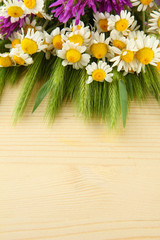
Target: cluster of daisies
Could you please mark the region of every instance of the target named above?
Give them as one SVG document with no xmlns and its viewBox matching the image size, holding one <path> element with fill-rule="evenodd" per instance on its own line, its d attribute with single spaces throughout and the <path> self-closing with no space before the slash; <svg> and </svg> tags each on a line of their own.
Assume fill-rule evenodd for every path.
<svg viewBox="0 0 160 240">
<path fill-rule="evenodd" d="M 45 23 L 44 26 L 37 26 L 37 18 L 41 17 L 51 21 L 51 16 L 47 15 L 44 10 L 44 0 L 39 1 L 33 0 L 3 0 L 4 4 L 0 8 L 0 30 L 1 38 L 7 37 L 11 42 L 4 46 L 9 49 L 6 53 L 0 54 L 0 67 L 5 67 L 27 65 L 32 64 L 33 60 L 32 56 L 36 53 L 42 51 L 44 52 L 47 60 L 49 60 L 51 55 L 61 58 L 63 66 L 71 65 L 75 69 L 86 68 L 88 76 L 87 84 L 96 81 L 102 82 L 105 80 L 111 83 L 113 75 L 113 68 L 116 67 L 118 71 L 122 71 L 124 75 L 131 73 L 139 74 L 141 71 L 145 71 L 145 66 L 149 64 L 156 66 L 160 71 L 160 43 L 158 37 L 160 33 L 160 11 L 155 11 L 151 12 L 149 22 L 145 24 L 147 34 L 143 31 L 139 31 L 140 27 L 134 17 L 126 10 L 121 10 L 119 15 L 114 15 L 107 12 L 102 13 L 97 11 L 94 15 L 94 26 L 85 26 L 85 22 L 73 20 L 70 26 L 62 28 L 57 27 L 51 32 L 47 31 Z M 132 0 L 132 4 L 137 7 L 137 11 L 145 11 L 147 6 L 152 6 L 154 1 L 148 0 Z M 57 0 L 57 6 L 63 0 Z M 10 29 L 10 23 L 14 25 Z M 18 24 L 16 30 L 14 24 Z M 106 1 L 99 1 L 104 3 Z"/>
</svg>

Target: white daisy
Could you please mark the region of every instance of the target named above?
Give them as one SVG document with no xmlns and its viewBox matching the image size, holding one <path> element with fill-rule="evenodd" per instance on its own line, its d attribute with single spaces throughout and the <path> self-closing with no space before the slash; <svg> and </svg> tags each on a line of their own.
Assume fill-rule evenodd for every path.
<svg viewBox="0 0 160 240">
<path fill-rule="evenodd" d="M 119 48 L 121 50 L 125 48 L 127 43 L 127 39 L 124 37 L 122 33 L 115 30 L 112 30 L 110 34 L 110 35 L 112 46 Z"/>
<path fill-rule="evenodd" d="M 10 37 L 7 38 L 12 42 L 9 44 L 5 44 L 5 47 L 11 49 L 11 48 L 15 48 L 17 44 L 20 44 L 21 42 L 21 32 L 19 31 L 17 32 L 13 32 Z"/>
<path fill-rule="evenodd" d="M 4 4 L 0 9 L 0 16 L 4 16 L 5 18 L 10 17 L 12 23 L 19 21 L 19 19 L 24 18 L 26 15 L 24 4 L 22 1 L 14 0 L 4 0 Z"/>
<path fill-rule="evenodd" d="M 139 37 L 136 41 L 136 45 L 138 50 L 135 55 L 137 60 L 138 60 L 138 65 L 140 69 L 143 68 L 144 70 L 145 65 L 151 64 L 152 65 L 156 66 L 157 64 L 160 60 L 160 52 L 159 41 L 156 37 L 147 35 L 149 36 L 147 36 Z"/>
<path fill-rule="evenodd" d="M 81 27 L 81 29 L 72 31 L 73 32 L 67 32 L 66 34 L 62 34 L 62 37 L 63 41 L 67 42 L 65 41 L 69 40 L 71 42 L 76 43 L 74 44 L 78 43 L 80 47 L 81 46 L 83 45 L 86 46 L 89 44 L 90 40 L 91 33 L 89 29 L 90 28 L 85 28 Z"/>
<path fill-rule="evenodd" d="M 78 69 L 82 68 L 88 64 L 90 60 L 90 55 L 83 52 L 87 51 L 85 46 L 80 46 L 69 41 L 67 41 L 67 42 L 63 44 L 63 46 L 62 50 L 58 50 L 57 52 L 57 56 L 63 59 L 64 59 L 62 63 L 63 66 L 72 65 L 74 69 Z"/>
<path fill-rule="evenodd" d="M 105 80 L 108 82 L 112 82 L 112 79 L 113 73 L 111 73 L 113 69 L 112 68 L 112 67 L 105 62 L 101 61 L 99 61 L 98 64 L 94 62 L 89 65 L 86 67 L 87 73 L 89 76 L 87 81 L 85 82 L 88 84 L 92 82 L 93 81 L 103 82 Z"/>
<path fill-rule="evenodd" d="M 108 19 L 110 16 L 110 14 L 106 12 L 104 13 L 96 12 L 96 14 L 94 14 L 94 18 L 95 24 L 99 33 L 103 32 L 107 32 L 108 30 Z"/>
<path fill-rule="evenodd" d="M 44 4 L 44 0 L 24 0 L 24 3 L 27 14 L 37 14 L 42 12 L 43 10 Z"/>
<path fill-rule="evenodd" d="M 134 71 L 137 71 L 137 61 L 135 57 L 135 53 L 137 50 L 134 39 L 130 40 L 128 40 L 125 48 L 121 50 L 115 47 L 112 47 L 113 50 L 116 54 L 116 56 L 109 61 L 114 62 L 112 66 L 113 67 L 117 66 L 117 71 L 119 71 L 124 70 L 126 73 Z"/>
<path fill-rule="evenodd" d="M 44 40 L 42 32 L 38 31 L 35 32 L 35 34 L 33 29 L 28 29 L 27 33 L 25 36 L 24 33 L 22 33 L 21 38 L 21 47 L 25 54 L 26 53 L 31 55 L 37 52 L 43 51 L 43 50 L 48 46 L 44 44 Z"/>
<path fill-rule="evenodd" d="M 54 48 L 53 43 L 53 37 L 45 31 L 43 31 L 44 37 L 44 44 L 48 46 L 43 50 L 45 53 L 46 59 L 49 60 L 50 59 L 51 51 L 52 53 Z"/>
<path fill-rule="evenodd" d="M 131 0 L 131 2 L 133 6 L 137 6 L 137 11 L 144 11 L 148 8 L 146 7 L 151 7 L 149 8 L 153 7 L 154 3 L 153 4 L 153 0 Z"/>
<path fill-rule="evenodd" d="M 15 48 L 13 48 L 10 53 L 10 55 L 15 63 L 15 64 L 22 65 L 26 66 L 32 64 L 33 62 L 32 56 L 31 58 L 30 55 L 27 54 L 22 51 L 20 47 L 19 48 L 17 47 Z"/>
<path fill-rule="evenodd" d="M 160 34 L 160 12 L 158 11 L 152 11 L 152 13 L 150 15 L 152 18 L 149 19 L 149 27 L 148 31 L 152 32 L 152 31 L 156 32 Z"/>
<path fill-rule="evenodd" d="M 89 50 L 92 55 L 96 58 L 98 59 L 102 59 L 105 60 L 105 57 L 108 57 L 110 47 L 109 46 L 110 38 L 105 38 L 105 34 L 104 33 L 100 33 L 100 34 L 97 32 L 92 32 L 91 42 L 90 43 Z"/>
<path fill-rule="evenodd" d="M 36 26 L 37 22 L 34 18 L 34 20 L 30 20 L 30 18 L 28 17 L 26 17 L 24 22 L 23 25 L 24 33 L 27 34 L 28 29 L 34 29 L 34 32 L 38 31 L 42 31 L 42 26 Z"/>
<path fill-rule="evenodd" d="M 134 16 L 131 16 L 131 13 L 123 10 L 120 13 L 120 15 L 110 15 L 110 17 L 108 19 L 108 30 L 112 30 L 114 29 L 125 34 L 128 29 L 129 28 L 130 28 L 134 21 Z"/>
<path fill-rule="evenodd" d="M 4 53 L 0 54 L 0 67 L 10 67 L 14 65 L 12 59 L 10 55 L 10 53 Z"/>
</svg>

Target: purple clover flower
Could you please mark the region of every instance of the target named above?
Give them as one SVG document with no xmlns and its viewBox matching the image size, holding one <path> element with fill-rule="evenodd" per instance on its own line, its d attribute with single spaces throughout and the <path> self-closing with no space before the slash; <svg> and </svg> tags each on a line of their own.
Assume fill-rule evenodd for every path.
<svg viewBox="0 0 160 240">
<path fill-rule="evenodd" d="M 122 9 L 123 10 L 125 5 L 126 6 L 132 7 L 132 5 L 130 1 L 128 0 L 101 0 L 99 11 L 102 12 L 112 12 L 110 11 L 115 10 L 118 15 Z"/>
<path fill-rule="evenodd" d="M 96 4 L 102 0 L 76 0 L 78 1 L 72 0 L 58 0 L 56 1 L 50 5 L 50 8 L 54 7 L 58 7 L 50 12 L 54 13 L 54 17 L 58 17 L 59 21 L 65 23 L 71 18 L 75 18 L 76 20 L 76 24 L 78 24 L 80 20 L 81 15 L 83 16 L 85 12 L 84 10 L 87 5 L 90 9 L 91 7 L 94 13 L 96 13 L 97 9 L 97 8 Z"/>
<path fill-rule="evenodd" d="M 10 17 L 5 18 L 4 16 L 0 16 L 0 34 L 1 34 L 7 38 L 14 32 L 12 31 L 19 30 L 23 25 L 23 21 L 24 23 L 25 18 L 21 19 L 19 19 L 19 21 L 12 23 L 10 19 Z"/>
</svg>

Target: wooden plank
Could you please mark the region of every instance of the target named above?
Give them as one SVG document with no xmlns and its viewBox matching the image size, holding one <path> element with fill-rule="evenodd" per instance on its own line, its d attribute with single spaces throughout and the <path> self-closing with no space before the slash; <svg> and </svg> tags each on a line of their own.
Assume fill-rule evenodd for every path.
<svg viewBox="0 0 160 240">
<path fill-rule="evenodd" d="M 34 97 L 30 101 L 29 106 L 22 121 L 15 126 L 12 125 L 11 115 L 17 94 L 17 87 L 11 88 L 7 87 L 3 96 L 0 108 L 0 131 L 1 135 L 0 142 L 0 239 L 5 240 L 102 240 L 160 240 L 160 109 L 157 103 L 151 99 L 140 107 L 136 103 L 132 104 L 126 129 L 120 128 L 113 132 L 109 131 L 104 124 L 97 121 L 86 122 L 76 117 L 76 112 L 71 104 L 67 104 L 62 110 L 52 127 L 44 123 L 43 116 L 45 105 L 45 100 L 33 116 L 30 112 L 33 105 Z"/>
</svg>

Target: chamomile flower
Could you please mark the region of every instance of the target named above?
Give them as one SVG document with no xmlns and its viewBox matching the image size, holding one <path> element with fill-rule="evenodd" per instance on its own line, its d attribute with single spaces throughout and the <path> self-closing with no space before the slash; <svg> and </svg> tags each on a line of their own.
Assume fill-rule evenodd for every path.
<svg viewBox="0 0 160 240">
<path fill-rule="evenodd" d="M 131 0 L 131 2 L 133 6 L 137 6 L 137 11 L 144 11 L 148 8 L 146 7 L 151 7 L 149 8 L 153 7 L 154 3 L 153 4 L 153 0 Z"/>
<path fill-rule="evenodd" d="M 90 55 L 86 53 L 83 53 L 86 51 L 86 47 L 84 46 L 80 46 L 69 41 L 67 41 L 67 42 L 63 44 L 63 46 L 62 50 L 58 50 L 57 52 L 57 56 L 63 59 L 62 64 L 63 66 L 72 65 L 74 69 L 78 69 L 82 68 L 88 64 L 90 60 Z"/>
<path fill-rule="evenodd" d="M 113 67 L 117 66 L 117 71 L 119 71 L 123 70 L 127 73 L 131 71 L 136 71 L 137 69 L 137 62 L 135 58 L 135 53 L 137 50 L 136 46 L 135 45 L 135 41 L 133 40 L 128 40 L 128 41 L 125 48 L 121 50 L 117 48 L 113 47 L 113 50 L 116 54 L 116 56 L 109 61 L 114 62 L 112 66 Z"/>
<path fill-rule="evenodd" d="M 9 67 L 13 66 L 13 62 L 11 58 L 10 53 L 2 53 L 4 54 L 0 54 L 0 67 Z"/>
<path fill-rule="evenodd" d="M 135 41 L 140 38 L 143 38 L 147 35 L 143 32 L 145 31 L 130 31 L 128 35 L 128 39 L 131 39 L 129 40 L 134 39 Z"/>
<path fill-rule="evenodd" d="M 21 42 L 21 32 L 19 31 L 17 32 L 13 32 L 11 36 L 8 38 L 11 42 L 10 44 L 5 44 L 5 47 L 11 49 L 11 48 L 15 48 L 17 44 L 20 44 Z"/>
<path fill-rule="evenodd" d="M 110 16 L 110 14 L 106 12 L 104 13 L 96 12 L 96 14 L 94 14 L 94 18 L 95 24 L 97 28 L 97 30 L 99 33 L 104 32 L 108 32 L 108 19 Z"/>
<path fill-rule="evenodd" d="M 92 36 L 91 41 L 89 48 L 90 51 L 93 56 L 98 59 L 105 59 L 105 56 L 106 58 L 109 50 L 109 44 L 110 38 L 105 38 L 105 34 L 104 33 L 100 33 L 100 34 L 97 32 L 92 32 Z"/>
<path fill-rule="evenodd" d="M 26 16 L 25 9 L 24 5 L 22 1 L 14 0 L 4 0 L 4 5 L 1 7 L 0 12 L 0 16 L 6 17 L 4 18 L 10 17 L 11 23 L 14 23 L 20 20 L 20 19 L 25 17 Z"/>
<path fill-rule="evenodd" d="M 37 14 L 42 12 L 44 5 L 44 0 L 24 0 L 24 3 L 27 14 Z"/>
<path fill-rule="evenodd" d="M 160 12 L 158 11 L 152 11 L 152 13 L 150 15 L 152 18 L 149 19 L 149 27 L 148 31 L 152 32 L 152 31 L 156 32 L 160 34 Z"/>
<path fill-rule="evenodd" d="M 52 18 L 50 15 L 46 14 L 44 10 L 42 8 L 41 12 L 39 12 L 35 15 L 37 15 L 37 17 L 46 19 L 47 20 L 51 20 Z"/>
<path fill-rule="evenodd" d="M 127 39 L 122 35 L 122 33 L 115 30 L 112 30 L 110 34 L 111 41 L 112 45 L 113 46 L 120 49 L 121 50 L 125 48 L 127 43 Z"/>
<path fill-rule="evenodd" d="M 20 47 L 15 47 L 17 48 L 13 48 L 10 53 L 10 55 L 15 63 L 15 64 L 19 65 L 23 65 L 25 66 L 29 65 L 33 63 L 33 61 L 32 57 L 29 57 L 31 56 L 27 54 L 22 51 Z"/>
<path fill-rule="evenodd" d="M 131 13 L 123 10 L 120 13 L 120 15 L 110 15 L 110 17 L 108 19 L 108 30 L 112 30 L 114 29 L 125 34 L 128 29 L 129 27 L 130 29 L 130 27 L 134 21 L 134 16 L 131 16 Z"/>
<path fill-rule="evenodd" d="M 155 38 L 157 37 L 151 36 L 146 36 L 142 37 L 139 37 L 136 41 L 136 45 L 138 49 L 135 56 L 139 63 L 139 68 L 143 68 L 144 70 L 145 65 L 151 64 L 152 65 L 156 66 L 159 61 L 160 63 L 160 47 L 158 47 L 159 43 L 159 40 Z"/>
<path fill-rule="evenodd" d="M 46 46 L 46 48 L 42 51 L 45 52 L 46 59 L 49 60 L 51 55 L 51 51 L 52 52 L 54 48 L 53 43 L 53 37 L 45 31 L 43 31 L 44 37 L 44 43 Z"/>
<path fill-rule="evenodd" d="M 78 25 L 76 25 L 76 20 L 74 19 L 71 24 L 70 27 L 70 31 L 74 31 L 79 30 L 82 28 L 85 28 L 85 25 L 84 24 L 82 21 L 79 21 Z M 86 28 L 89 28 L 88 25 Z"/>
<path fill-rule="evenodd" d="M 86 46 L 88 45 L 90 41 L 90 37 L 91 33 L 89 29 L 90 28 L 84 28 L 82 26 L 80 30 L 75 30 L 71 32 L 66 32 L 66 34 L 62 34 L 62 39 L 66 42 L 68 39 L 71 42 L 76 43 L 74 44 L 78 43 L 80 47 L 81 46 L 83 45 Z"/>
<path fill-rule="evenodd" d="M 23 25 L 24 33 L 27 34 L 28 29 L 33 29 L 35 33 L 37 31 L 42 31 L 42 26 L 36 26 L 37 22 L 34 18 L 34 20 L 30 20 L 30 18 L 28 17 L 26 17 L 24 22 Z"/>
<path fill-rule="evenodd" d="M 50 35 L 51 35 L 52 39 L 52 43 L 56 53 L 56 50 L 58 50 L 62 49 L 63 44 L 63 40 L 61 35 L 64 34 L 64 30 L 60 30 L 60 28 L 58 27 L 52 31 Z"/>
<path fill-rule="evenodd" d="M 26 35 L 22 34 L 21 37 L 21 48 L 24 52 L 25 53 L 32 55 L 33 54 L 37 52 L 43 51 L 43 50 L 48 46 L 44 44 L 43 34 L 41 32 L 37 31 L 36 30 L 35 34 L 33 29 L 28 29 L 28 31 Z"/>
<path fill-rule="evenodd" d="M 94 81 L 103 82 L 104 80 L 108 82 L 112 82 L 112 79 L 113 73 L 111 73 L 112 71 L 112 67 L 105 62 L 101 61 L 99 61 L 98 64 L 94 62 L 89 65 L 86 67 L 87 73 L 89 76 L 87 81 L 85 82 L 88 84 Z"/>
</svg>

